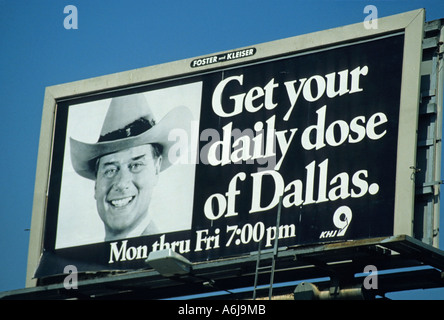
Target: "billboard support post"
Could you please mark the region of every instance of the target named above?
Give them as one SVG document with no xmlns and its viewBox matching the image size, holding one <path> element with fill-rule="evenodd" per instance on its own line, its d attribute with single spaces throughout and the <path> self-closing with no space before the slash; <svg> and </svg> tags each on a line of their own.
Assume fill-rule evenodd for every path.
<svg viewBox="0 0 444 320">
<path fill-rule="evenodd" d="M 406 111 L 400 115 L 400 124 L 398 146 L 401 153 L 398 157 L 397 174 L 397 188 L 402 189 L 398 191 L 395 201 L 395 224 L 394 234 L 403 234 L 412 235 L 413 231 L 412 220 L 413 222 L 415 183 L 411 178 L 411 171 L 410 167 L 416 165 L 416 140 L 417 142 L 416 130 L 410 130 L 410 128 L 417 128 L 418 110 L 420 95 L 419 97 L 420 80 L 419 76 L 422 57 L 422 49 L 423 27 L 425 19 L 425 12 L 421 10 L 406 28 L 405 49 L 405 53 L 410 57 L 405 57 L 403 64 L 403 81 L 402 86 L 405 90 L 401 97 L 401 104 Z"/>
<path fill-rule="evenodd" d="M 421 92 L 419 114 L 418 149 L 418 155 L 415 173 L 416 195 L 415 199 L 414 236 L 426 243 L 439 247 L 439 199 L 441 180 L 441 168 L 442 122 L 442 92 L 444 84 L 442 68 L 443 62 L 441 51 L 442 46 L 443 32 L 442 20 L 437 20 L 426 23 L 424 29 L 423 56 L 421 66 Z"/>
</svg>

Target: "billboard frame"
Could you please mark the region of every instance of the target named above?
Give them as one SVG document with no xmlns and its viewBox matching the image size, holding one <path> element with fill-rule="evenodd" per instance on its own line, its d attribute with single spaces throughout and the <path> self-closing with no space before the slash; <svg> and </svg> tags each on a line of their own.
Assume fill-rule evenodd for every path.
<svg viewBox="0 0 444 320">
<path fill-rule="evenodd" d="M 348 43 L 401 32 L 405 34 L 403 67 L 402 71 L 400 111 L 398 139 L 394 224 L 393 234 L 413 236 L 413 228 L 415 185 L 412 175 L 412 168 L 416 162 L 416 133 L 420 92 L 420 69 L 422 54 L 422 45 L 425 10 L 421 9 L 378 19 L 378 29 L 367 29 L 363 23 L 355 24 L 261 44 L 254 45 L 254 54 L 237 59 L 209 64 L 193 68 L 191 64 L 194 60 L 208 58 L 209 55 L 181 60 L 153 66 L 47 87 L 45 91 L 38 153 L 28 257 L 28 263 L 26 287 L 37 286 L 37 281 L 33 276 L 43 250 L 46 208 L 48 199 L 57 105 L 60 101 L 149 84 L 203 73 L 251 62 L 255 62 L 285 55 L 315 50 L 333 46 L 344 45 Z M 214 56 L 230 52 L 250 50 L 252 46 L 214 54 Z"/>
</svg>

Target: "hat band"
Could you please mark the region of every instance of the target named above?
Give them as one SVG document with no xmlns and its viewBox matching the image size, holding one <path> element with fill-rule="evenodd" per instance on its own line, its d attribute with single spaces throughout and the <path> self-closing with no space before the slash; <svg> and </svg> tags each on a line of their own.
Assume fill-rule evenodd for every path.
<svg viewBox="0 0 444 320">
<path fill-rule="evenodd" d="M 135 121 L 129 124 L 123 128 L 116 130 L 100 136 L 98 142 L 104 142 L 117 140 L 130 137 L 133 137 L 141 134 L 152 128 L 155 124 L 155 120 L 149 120 L 145 118 L 140 118 Z"/>
</svg>

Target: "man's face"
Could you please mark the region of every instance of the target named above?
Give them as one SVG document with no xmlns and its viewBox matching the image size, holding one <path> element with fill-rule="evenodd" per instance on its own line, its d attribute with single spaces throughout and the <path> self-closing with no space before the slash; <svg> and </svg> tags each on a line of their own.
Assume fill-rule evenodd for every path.
<svg viewBox="0 0 444 320">
<path fill-rule="evenodd" d="M 153 190 L 157 182 L 162 158 L 153 158 L 152 146 L 148 144 L 134 147 L 108 155 L 103 156 L 99 161 L 97 171 L 97 176 L 95 188 L 95 197 L 99 215 L 103 221 L 108 232 L 116 235 L 123 232 L 130 231 L 143 219 L 147 213 Z"/>
</svg>

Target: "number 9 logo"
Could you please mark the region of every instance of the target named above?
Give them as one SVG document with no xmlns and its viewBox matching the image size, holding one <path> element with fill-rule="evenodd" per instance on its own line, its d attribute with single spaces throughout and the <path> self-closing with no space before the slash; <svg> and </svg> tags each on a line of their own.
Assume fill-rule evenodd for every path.
<svg viewBox="0 0 444 320">
<path fill-rule="evenodd" d="M 347 206 L 340 206 L 335 212 L 333 216 L 333 222 L 335 226 L 339 229 L 340 229 L 337 235 L 338 236 L 344 236 L 349 226 L 352 219 L 352 213 L 351 209 Z"/>
</svg>

